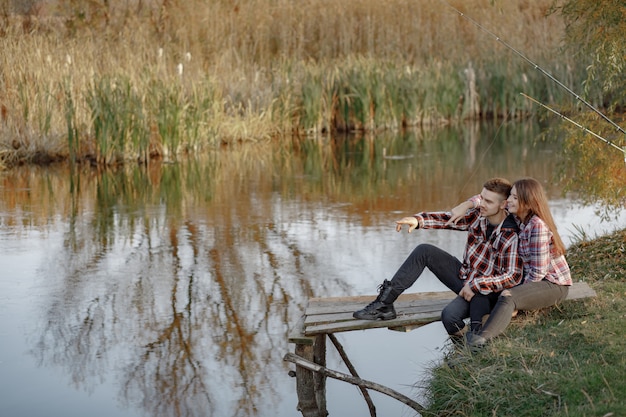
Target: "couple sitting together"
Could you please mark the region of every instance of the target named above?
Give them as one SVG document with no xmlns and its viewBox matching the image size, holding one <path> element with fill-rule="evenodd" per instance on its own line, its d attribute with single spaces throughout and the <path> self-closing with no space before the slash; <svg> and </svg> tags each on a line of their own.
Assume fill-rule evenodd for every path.
<svg viewBox="0 0 626 417">
<path fill-rule="evenodd" d="M 467 231 L 468 235 L 462 261 L 443 250 L 428 244 L 417 246 L 390 280 L 384 280 L 380 287 L 378 297 L 363 309 L 353 313 L 354 318 L 369 320 L 388 320 L 397 317 L 393 304 L 397 297 L 418 279 L 426 266 L 445 285 L 459 295 L 443 309 L 441 317 L 444 327 L 453 340 L 462 339 L 464 331 L 467 344 L 472 347 L 479 347 L 503 332 L 510 322 L 514 311 L 538 309 L 554 305 L 564 299 L 572 282 L 570 270 L 565 258 L 565 247 L 556 229 L 543 188 L 539 182 L 531 178 L 520 179 L 513 184 L 501 178 L 494 178 L 485 183 L 481 192 L 448 212 L 422 212 L 395 222 L 398 232 L 407 224 L 409 233 L 417 228 L 448 229 Z M 465 329 L 465 321 L 470 318 L 470 330 Z M 487 321 L 483 324 L 483 316 L 489 314 Z"/>
</svg>

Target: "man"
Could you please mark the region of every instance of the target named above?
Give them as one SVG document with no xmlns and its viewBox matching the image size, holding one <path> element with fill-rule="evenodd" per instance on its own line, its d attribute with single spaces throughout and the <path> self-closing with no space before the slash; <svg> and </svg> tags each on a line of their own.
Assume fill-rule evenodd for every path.
<svg viewBox="0 0 626 417">
<path fill-rule="evenodd" d="M 407 224 L 409 233 L 418 228 L 447 229 L 469 231 L 462 262 L 452 255 L 432 245 L 421 244 L 415 248 L 390 281 L 386 280 L 379 286 L 379 293 L 376 299 L 364 308 L 353 313 L 354 318 L 368 320 L 388 320 L 396 317 L 393 302 L 420 277 L 425 267 L 429 268 L 441 282 L 459 295 L 442 311 L 442 321 L 449 335 L 460 336 L 465 326 L 464 319 L 470 317 L 472 331 L 479 331 L 483 315 L 488 313 L 502 290 L 516 286 L 522 280 L 522 261 L 518 254 L 518 228 L 513 218 L 509 216 L 505 209 L 512 185 L 506 179 L 492 178 L 485 183 L 481 192 L 481 201 L 479 207 L 468 210 L 463 217 L 455 216 L 455 222 L 451 221 L 451 212 L 423 212 L 410 217 L 406 217 L 396 222 L 396 231 L 401 231 L 403 226 Z"/>
</svg>

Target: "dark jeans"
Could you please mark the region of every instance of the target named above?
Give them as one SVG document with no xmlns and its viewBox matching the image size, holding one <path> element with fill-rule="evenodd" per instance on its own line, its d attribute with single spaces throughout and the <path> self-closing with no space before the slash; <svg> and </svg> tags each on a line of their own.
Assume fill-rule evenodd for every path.
<svg viewBox="0 0 626 417">
<path fill-rule="evenodd" d="M 465 284 L 459 277 L 459 272 L 462 265 L 458 259 L 444 250 L 429 244 L 421 244 L 415 248 L 391 279 L 392 286 L 397 293 L 401 293 L 413 285 L 426 267 L 445 285 L 457 295 Z M 472 323 L 481 321 L 484 314 L 488 314 L 495 302 L 498 294 L 485 296 L 477 293 L 470 303 L 459 297 L 453 300 L 442 312 L 442 321 L 449 334 L 453 334 L 462 329 L 465 325 L 463 320 L 467 317 L 471 318 Z"/>
<path fill-rule="evenodd" d="M 565 298 L 568 293 L 569 287 L 552 283 L 546 280 L 526 283 L 517 286 L 508 290 L 503 291 L 496 304 L 487 321 L 479 334 L 486 339 L 490 339 L 499 335 L 506 329 L 511 320 L 514 310 L 533 310 L 548 307 L 554 305 Z"/>
<path fill-rule="evenodd" d="M 482 319 L 484 315 L 489 314 L 496 304 L 500 293 L 492 293 L 485 295 L 476 293 L 469 303 L 463 297 L 457 297 L 446 306 L 442 311 L 442 322 L 448 334 L 456 334 L 462 330 L 465 326 L 464 318 L 470 317 L 470 330 L 476 334 L 482 329 Z"/>
</svg>

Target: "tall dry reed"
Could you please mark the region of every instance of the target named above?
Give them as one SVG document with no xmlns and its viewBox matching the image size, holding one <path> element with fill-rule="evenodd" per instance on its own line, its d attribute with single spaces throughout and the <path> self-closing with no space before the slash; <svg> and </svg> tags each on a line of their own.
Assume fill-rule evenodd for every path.
<svg viewBox="0 0 626 417">
<path fill-rule="evenodd" d="M 282 0 L 255 0 L 243 2 L 184 0 L 84 2 L 60 0 L 30 2 L 30 10 L 5 10 L 0 22 L 1 73 L 0 80 L 0 155 L 5 163 L 33 159 L 33 155 L 48 155 L 48 159 L 90 159 L 104 164 L 159 155 L 171 158 L 234 141 L 261 140 L 285 134 L 354 129 L 375 130 L 454 121 L 467 118 L 512 116 L 529 111 L 530 105 L 519 100 L 519 90 L 551 102 L 565 100 L 565 95 L 525 64 L 441 2 L 391 0 L 386 2 L 311 0 L 297 2 Z M 574 64 L 555 54 L 564 29 L 559 15 L 546 16 L 551 0 L 532 2 L 499 2 L 474 0 L 453 3 L 564 80 L 574 82 L 581 77 Z"/>
</svg>

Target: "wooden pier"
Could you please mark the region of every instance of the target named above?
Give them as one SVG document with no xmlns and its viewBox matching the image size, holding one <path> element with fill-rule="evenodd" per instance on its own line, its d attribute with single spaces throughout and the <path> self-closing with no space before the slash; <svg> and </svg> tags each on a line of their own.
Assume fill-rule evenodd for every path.
<svg viewBox="0 0 626 417">
<path fill-rule="evenodd" d="M 334 336 L 334 333 L 385 327 L 391 330 L 408 331 L 439 320 L 442 309 L 457 295 L 449 291 L 444 292 L 410 293 L 400 295 L 394 304 L 397 314 L 397 319 L 383 321 L 357 320 L 352 317 L 353 312 L 362 308 L 375 299 L 377 295 L 346 297 L 314 298 L 310 299 L 303 315 L 289 334 L 289 342 L 295 344 L 295 353 L 285 355 L 285 360 L 296 363 L 295 375 L 298 400 L 298 409 L 304 417 L 324 417 L 328 415 L 326 406 L 325 383 L 327 375 L 344 381 L 359 385 L 369 405 L 369 397 L 364 387 L 377 390 L 404 402 L 419 412 L 420 406 L 402 395 L 372 382 L 359 379 L 357 374 Z M 333 343 L 353 375 L 344 375 L 326 368 L 326 342 L 327 336 Z M 566 301 L 597 296 L 595 292 L 586 282 L 577 282 L 570 288 Z M 374 405 L 370 405 L 371 413 Z"/>
</svg>

